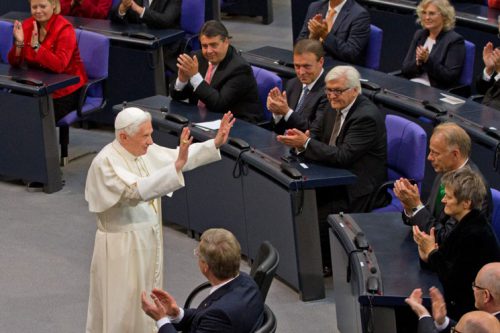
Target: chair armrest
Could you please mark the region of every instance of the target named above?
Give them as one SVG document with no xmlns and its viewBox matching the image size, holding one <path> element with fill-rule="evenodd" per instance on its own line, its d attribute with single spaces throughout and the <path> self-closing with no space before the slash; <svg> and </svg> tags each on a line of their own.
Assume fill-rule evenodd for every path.
<svg viewBox="0 0 500 333">
<path fill-rule="evenodd" d="M 186 300 L 184 306 L 184 308 L 189 308 L 194 298 L 202 291 L 211 287 L 211 285 L 209 282 L 205 282 L 199 285 L 191 291 Z"/>
<path fill-rule="evenodd" d="M 273 130 L 272 121 L 270 120 L 263 120 L 265 121 L 258 122 L 257 125 L 258 126 L 272 131 Z"/>
<path fill-rule="evenodd" d="M 193 49 L 192 42 L 194 40 L 198 38 L 199 34 L 194 34 L 196 35 L 193 35 L 187 39 L 185 41 L 184 50 L 183 48 L 183 53 L 187 53 L 189 52 L 188 48 L 188 44 L 191 48 L 191 50 Z"/>
<path fill-rule="evenodd" d="M 82 118 L 82 109 L 84 105 L 87 95 L 89 89 L 94 85 L 101 82 L 106 82 L 104 81 L 108 78 L 107 77 L 103 77 L 103 78 L 92 79 L 88 79 L 87 83 L 86 84 L 82 86 L 81 90 L 78 104 L 77 109 L 77 114 L 79 118 Z M 106 101 L 106 84 L 104 84 L 103 87 L 103 102 L 102 107 L 105 105 Z"/>
<path fill-rule="evenodd" d="M 394 181 L 388 181 L 381 184 L 372 197 L 368 206 L 367 211 L 367 212 L 371 212 L 374 208 L 378 208 L 379 207 L 375 207 L 376 203 L 380 200 L 379 199 L 382 195 L 386 196 L 387 194 L 387 189 L 395 187 L 394 186 Z"/>
<path fill-rule="evenodd" d="M 397 71 L 393 71 L 386 74 L 388 74 L 394 76 L 402 76 L 402 71 L 400 70 L 395 70 Z"/>
<path fill-rule="evenodd" d="M 484 97 L 484 95 L 478 94 L 474 95 L 471 95 L 468 99 L 478 103 L 482 103 L 482 101 Z"/>
<path fill-rule="evenodd" d="M 470 85 L 459 85 L 457 86 L 456 86 L 447 90 L 447 92 L 448 92 L 467 98 L 471 95 L 471 89 Z"/>
</svg>

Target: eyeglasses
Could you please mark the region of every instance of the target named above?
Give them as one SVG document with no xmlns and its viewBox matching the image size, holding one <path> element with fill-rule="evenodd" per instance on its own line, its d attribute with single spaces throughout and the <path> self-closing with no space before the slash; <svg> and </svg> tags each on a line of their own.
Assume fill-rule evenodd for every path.
<svg viewBox="0 0 500 333">
<path fill-rule="evenodd" d="M 352 88 L 351 87 L 343 89 L 325 88 L 325 94 L 328 95 L 339 96 L 348 90 Z"/>
<path fill-rule="evenodd" d="M 435 17 L 441 14 L 440 12 L 432 12 L 422 11 L 421 16 L 422 14 L 422 17 L 426 16 L 431 17 Z"/>
<path fill-rule="evenodd" d="M 451 327 L 450 333 L 463 333 L 457 330 L 456 329 L 454 325 L 453 327 Z"/>
<path fill-rule="evenodd" d="M 476 285 L 475 281 L 472 282 L 472 287 L 473 289 L 476 288 L 480 290 L 485 290 L 489 291 L 488 289 L 480 286 Z"/>
</svg>

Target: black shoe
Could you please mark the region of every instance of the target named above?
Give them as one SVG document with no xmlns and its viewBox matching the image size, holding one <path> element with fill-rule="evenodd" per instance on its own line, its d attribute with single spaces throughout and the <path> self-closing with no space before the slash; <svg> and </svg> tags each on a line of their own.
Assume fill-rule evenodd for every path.
<svg viewBox="0 0 500 333">
<path fill-rule="evenodd" d="M 332 276 L 332 271 L 330 267 L 326 266 L 324 266 L 323 269 L 323 277 L 328 277 Z"/>
</svg>

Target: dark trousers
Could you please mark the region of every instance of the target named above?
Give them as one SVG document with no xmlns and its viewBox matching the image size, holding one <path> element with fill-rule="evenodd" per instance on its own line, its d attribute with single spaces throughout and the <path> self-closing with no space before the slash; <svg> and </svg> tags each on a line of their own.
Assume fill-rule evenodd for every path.
<svg viewBox="0 0 500 333">
<path fill-rule="evenodd" d="M 77 109 L 80 96 L 81 88 L 68 95 L 55 99 L 53 99 L 55 118 L 56 123 L 62 118 L 72 111 Z"/>
</svg>

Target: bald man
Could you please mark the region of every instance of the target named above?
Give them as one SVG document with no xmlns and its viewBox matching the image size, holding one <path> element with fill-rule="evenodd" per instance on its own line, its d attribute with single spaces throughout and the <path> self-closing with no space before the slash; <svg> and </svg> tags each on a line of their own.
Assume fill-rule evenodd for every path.
<svg viewBox="0 0 500 333">
<path fill-rule="evenodd" d="M 462 316 L 460 320 L 454 328 L 453 332 L 476 333 L 496 333 L 500 332 L 500 324 L 498 320 L 492 315 L 486 312 L 482 311 L 472 311 Z"/>
<path fill-rule="evenodd" d="M 91 267 L 89 300 L 86 333 L 156 332 L 156 323 L 141 311 L 141 291 L 162 287 L 163 251 L 161 202 L 160 197 L 168 194 L 184 186 L 183 172 L 221 159 L 219 149 L 226 141 L 234 121 L 230 111 L 223 116 L 220 128 L 214 139 L 193 145 L 188 126 L 183 129 L 180 138 L 180 146 L 176 149 L 170 149 L 154 144 L 151 136 L 153 131 L 151 115 L 138 108 L 126 108 L 117 115 L 115 122 L 115 140 L 103 148 L 93 161 L 88 172 L 85 191 L 85 198 L 88 202 L 90 211 L 97 215 L 97 229 Z"/>
<path fill-rule="evenodd" d="M 422 306 L 421 302 L 422 298 L 422 289 L 415 289 L 406 301 L 412 309 L 419 317 L 419 333 L 432 332 L 450 332 L 452 327 L 458 327 L 457 323 L 446 316 L 446 305 L 443 296 L 437 288 L 433 287 L 429 289 L 432 305 L 432 318 L 426 308 Z M 474 294 L 475 306 L 477 309 L 490 314 L 500 322 L 500 262 L 493 262 L 483 266 L 476 276 L 472 288 Z M 458 330 L 461 332 L 470 332 L 466 331 Z"/>
</svg>

